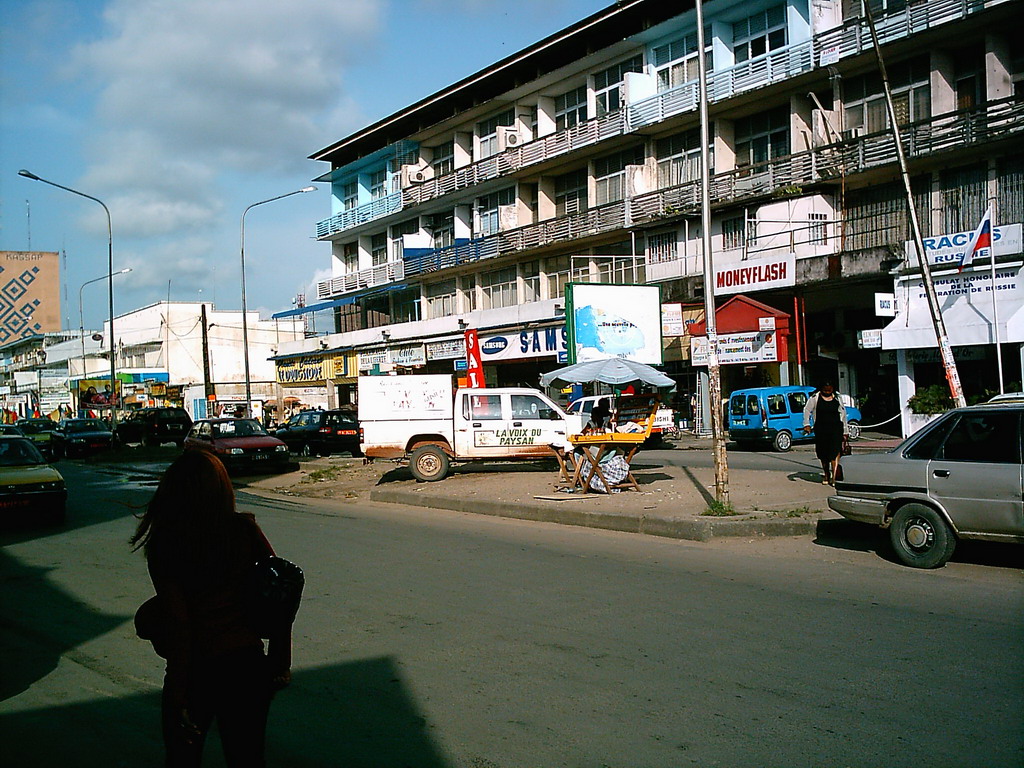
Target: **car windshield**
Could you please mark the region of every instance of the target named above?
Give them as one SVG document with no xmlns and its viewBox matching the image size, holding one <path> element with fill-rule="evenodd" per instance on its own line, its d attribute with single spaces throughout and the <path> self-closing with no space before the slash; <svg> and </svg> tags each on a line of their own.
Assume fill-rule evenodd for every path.
<svg viewBox="0 0 1024 768">
<path fill-rule="evenodd" d="M 73 421 L 68 423 L 65 430 L 70 433 L 101 431 L 105 431 L 108 429 L 103 422 L 97 419 L 87 419 L 89 420 Z"/>
<path fill-rule="evenodd" d="M 215 437 L 239 437 L 263 435 L 268 434 L 265 430 L 257 421 L 248 419 L 242 419 L 233 421 L 217 422 L 212 425 L 213 429 L 213 433 Z"/>
<path fill-rule="evenodd" d="M 39 451 L 32 442 L 26 439 L 0 440 L 0 466 L 25 466 L 43 464 L 45 461 Z"/>
<path fill-rule="evenodd" d="M 25 434 L 37 434 L 51 432 L 56 428 L 56 424 L 48 420 L 40 421 L 23 422 L 18 425 Z"/>
</svg>

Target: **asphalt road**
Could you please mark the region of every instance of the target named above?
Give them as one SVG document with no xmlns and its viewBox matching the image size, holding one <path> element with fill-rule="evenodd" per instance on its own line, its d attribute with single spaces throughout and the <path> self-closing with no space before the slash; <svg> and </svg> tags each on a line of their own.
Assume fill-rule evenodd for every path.
<svg viewBox="0 0 1024 768">
<path fill-rule="evenodd" d="M 307 500 L 268 501 L 242 493 L 243 506 L 256 512 L 279 552 L 305 568 L 308 587 L 295 632 L 295 683 L 274 702 L 269 736 L 271 765 L 481 768 L 532 766 L 1021 766 L 1024 761 L 1024 581 L 1015 550 L 991 549 L 936 571 L 908 570 L 879 555 L 876 532 L 840 522 L 826 538 L 698 543 L 428 510 Z M 136 512 L 151 492 L 152 480 L 122 477 L 63 461 L 73 495 L 68 530 L 4 532 L 0 538 L 0 755 L 5 765 L 106 767 L 160 765 L 158 719 L 161 662 L 131 628 L 132 613 L 152 593 L 141 556 L 127 550 Z M 222 766 L 215 742 L 208 745 L 208 766 Z"/>
</svg>

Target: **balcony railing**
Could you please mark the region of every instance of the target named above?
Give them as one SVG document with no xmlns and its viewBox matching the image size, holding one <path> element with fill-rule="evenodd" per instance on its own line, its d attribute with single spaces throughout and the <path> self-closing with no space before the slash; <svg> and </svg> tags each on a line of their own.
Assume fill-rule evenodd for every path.
<svg viewBox="0 0 1024 768">
<path fill-rule="evenodd" d="M 406 276 L 432 272 L 493 257 L 498 254 L 498 241 L 494 236 L 463 241 L 447 247 L 420 252 L 407 252 L 404 258 Z"/>
<path fill-rule="evenodd" d="M 398 211 L 402 209 L 402 195 L 399 191 L 337 214 L 317 224 L 317 239 L 324 239 L 361 224 L 369 222 Z"/>
<path fill-rule="evenodd" d="M 383 285 L 403 280 L 405 276 L 405 266 L 403 262 L 390 262 L 384 264 L 322 281 L 317 284 L 317 294 L 318 300 L 331 299 L 343 294 L 378 285 Z"/>
<path fill-rule="evenodd" d="M 627 224 L 626 217 L 627 206 L 624 200 L 581 212 L 521 227 L 498 234 L 498 253 L 503 254 L 535 248 L 558 242 L 566 242 L 624 228 Z"/>
</svg>

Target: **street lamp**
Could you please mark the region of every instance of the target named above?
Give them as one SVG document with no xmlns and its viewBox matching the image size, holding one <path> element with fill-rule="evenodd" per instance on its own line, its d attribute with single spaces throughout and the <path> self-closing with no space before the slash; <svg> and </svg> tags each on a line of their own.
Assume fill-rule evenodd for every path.
<svg viewBox="0 0 1024 768">
<path fill-rule="evenodd" d="M 245 217 L 249 210 L 257 206 L 302 193 L 316 191 L 316 187 L 311 186 L 254 203 L 245 208 L 241 217 L 241 290 L 244 370 L 245 384 L 245 410 L 246 416 L 251 417 L 251 385 L 247 322 L 247 310 L 246 287 L 244 252 L 244 233 Z"/>
<path fill-rule="evenodd" d="M 106 279 L 107 275 L 92 279 L 87 281 L 81 285 L 79 293 L 80 325 L 80 335 L 82 350 L 82 378 L 86 378 L 86 353 L 84 337 L 83 291 L 85 286 Z M 131 272 L 133 268 L 129 267 L 112 274 L 115 276 Z"/>
<path fill-rule="evenodd" d="M 66 186 L 44 179 L 22 168 L 17 175 L 56 187 L 96 202 L 102 206 L 106 214 L 108 234 L 108 268 L 107 272 L 110 333 L 109 345 L 110 359 L 111 417 L 111 426 L 116 425 L 116 364 L 114 340 L 113 266 L 112 253 L 112 230 L 110 212 L 106 205 L 97 198 Z"/>
</svg>

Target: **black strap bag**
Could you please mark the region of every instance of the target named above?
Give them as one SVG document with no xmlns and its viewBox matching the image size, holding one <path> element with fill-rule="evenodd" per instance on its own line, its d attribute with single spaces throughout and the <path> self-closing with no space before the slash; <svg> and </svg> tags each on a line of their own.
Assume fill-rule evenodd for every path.
<svg viewBox="0 0 1024 768">
<path fill-rule="evenodd" d="M 288 631 L 294 620 L 298 610 L 304 585 L 304 575 L 301 568 L 288 560 L 273 555 L 260 559 L 251 569 L 247 591 L 249 620 L 252 627 L 263 638 L 268 638 Z"/>
</svg>

